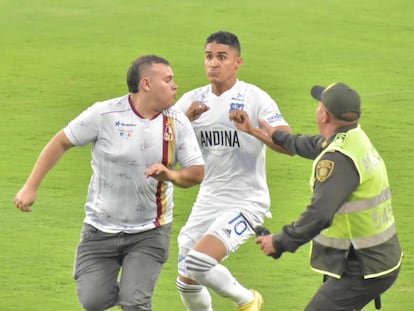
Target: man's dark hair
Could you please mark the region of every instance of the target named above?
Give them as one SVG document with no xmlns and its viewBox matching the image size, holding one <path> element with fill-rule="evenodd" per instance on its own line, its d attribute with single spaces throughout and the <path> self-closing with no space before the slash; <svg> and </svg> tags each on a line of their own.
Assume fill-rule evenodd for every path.
<svg viewBox="0 0 414 311">
<path fill-rule="evenodd" d="M 240 43 L 238 37 L 234 34 L 230 32 L 224 31 L 219 31 L 212 34 L 208 37 L 206 41 L 206 45 L 212 42 L 218 42 L 216 43 L 227 45 L 238 52 L 239 55 L 241 55 L 241 48 Z"/>
<path fill-rule="evenodd" d="M 169 62 L 165 59 L 156 55 L 145 55 L 140 57 L 133 62 L 130 67 L 127 73 L 127 82 L 128 88 L 131 93 L 138 93 L 139 89 L 138 88 L 139 83 L 142 77 L 142 72 L 153 64 L 156 63 L 160 63 L 164 64 L 169 65 Z"/>
</svg>

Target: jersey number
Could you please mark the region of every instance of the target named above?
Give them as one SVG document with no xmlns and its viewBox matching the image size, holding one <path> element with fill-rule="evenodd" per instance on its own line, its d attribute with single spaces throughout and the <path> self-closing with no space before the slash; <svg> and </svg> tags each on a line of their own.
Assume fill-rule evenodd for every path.
<svg viewBox="0 0 414 311">
<path fill-rule="evenodd" d="M 241 235 L 247 230 L 248 230 L 248 225 L 242 215 L 238 215 L 238 216 L 232 219 L 229 223 L 231 226 L 232 224 L 235 233 L 240 236 Z"/>
</svg>

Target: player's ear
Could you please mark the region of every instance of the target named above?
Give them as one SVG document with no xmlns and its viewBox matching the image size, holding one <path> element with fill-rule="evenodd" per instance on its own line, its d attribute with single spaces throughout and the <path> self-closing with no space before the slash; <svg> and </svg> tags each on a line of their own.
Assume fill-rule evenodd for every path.
<svg viewBox="0 0 414 311">
<path fill-rule="evenodd" d="M 317 109 L 318 119 L 321 123 L 325 123 L 329 122 L 330 118 L 332 117 L 329 112 L 322 103 L 321 101 Z"/>
<path fill-rule="evenodd" d="M 235 64 L 235 70 L 238 70 L 240 66 L 241 66 L 243 62 L 243 58 L 239 56 L 240 57 L 237 57 Z"/>
<path fill-rule="evenodd" d="M 148 78 L 143 78 L 140 82 L 140 89 L 142 89 L 146 91 L 150 91 L 150 83 Z"/>
</svg>

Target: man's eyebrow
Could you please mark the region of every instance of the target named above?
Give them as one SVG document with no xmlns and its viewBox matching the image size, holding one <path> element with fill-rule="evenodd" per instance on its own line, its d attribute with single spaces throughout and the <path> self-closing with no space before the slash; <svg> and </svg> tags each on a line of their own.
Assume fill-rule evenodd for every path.
<svg viewBox="0 0 414 311">
<path fill-rule="evenodd" d="M 221 55 L 225 55 L 229 54 L 225 51 L 220 51 L 218 52 L 217 53 L 217 54 Z M 205 54 L 215 54 L 211 51 L 205 51 Z"/>
</svg>

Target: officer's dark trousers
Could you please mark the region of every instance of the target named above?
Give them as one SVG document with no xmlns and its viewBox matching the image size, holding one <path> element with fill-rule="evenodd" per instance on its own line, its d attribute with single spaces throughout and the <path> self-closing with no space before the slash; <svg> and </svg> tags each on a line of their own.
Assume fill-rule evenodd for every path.
<svg viewBox="0 0 414 311">
<path fill-rule="evenodd" d="M 362 275 L 359 263 L 355 260 L 350 260 L 347 264 L 345 272 L 341 279 L 330 278 L 329 276 L 319 289 L 306 308 L 305 311 L 359 311 L 371 301 L 390 288 L 397 278 L 399 273 L 399 269 L 396 271 L 383 277 L 371 279 L 364 279 Z"/>
</svg>

